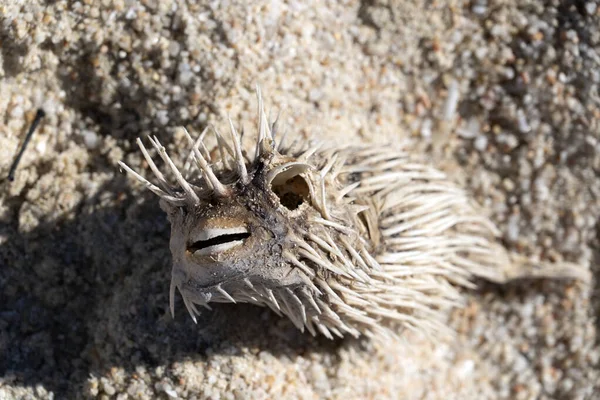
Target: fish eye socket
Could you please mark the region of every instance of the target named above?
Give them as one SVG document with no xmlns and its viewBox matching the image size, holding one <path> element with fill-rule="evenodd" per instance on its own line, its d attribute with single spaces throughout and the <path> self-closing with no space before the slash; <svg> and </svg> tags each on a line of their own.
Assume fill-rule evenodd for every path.
<svg viewBox="0 0 600 400">
<path fill-rule="evenodd" d="M 208 229 L 199 233 L 195 239 L 187 246 L 187 250 L 194 255 L 206 255 L 220 253 L 242 244 L 243 244 L 244 240 L 250 237 L 251 233 L 246 228 L 240 227 L 241 228 Z"/>
<path fill-rule="evenodd" d="M 271 188 L 278 197 L 283 206 L 290 210 L 295 210 L 302 204 L 309 199 L 310 194 L 308 185 L 304 178 L 298 174 L 288 179 L 274 179 L 272 183 Z"/>
</svg>

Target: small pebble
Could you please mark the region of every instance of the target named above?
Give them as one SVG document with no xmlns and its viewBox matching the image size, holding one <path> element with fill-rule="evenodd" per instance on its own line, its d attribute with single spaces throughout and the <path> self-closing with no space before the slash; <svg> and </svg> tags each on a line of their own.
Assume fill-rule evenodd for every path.
<svg viewBox="0 0 600 400">
<path fill-rule="evenodd" d="M 82 130 L 83 140 L 85 145 L 89 150 L 93 150 L 97 147 L 99 143 L 99 139 L 97 134 L 93 131 L 89 130 L 84 130 L 83 132 Z"/>
<path fill-rule="evenodd" d="M 157 122 L 158 121 L 161 125 L 165 126 L 167 125 L 169 121 L 169 117 L 168 112 L 167 110 L 161 110 L 156 113 Z"/>
<path fill-rule="evenodd" d="M 430 139 L 432 135 L 432 125 L 433 123 L 431 119 L 426 119 L 422 122 L 420 132 L 422 138 L 426 139 Z"/>
<path fill-rule="evenodd" d="M 488 142 L 488 140 L 487 136 L 483 135 L 478 135 L 475 140 L 474 142 L 474 146 L 478 151 L 482 152 L 486 150 Z"/>
<path fill-rule="evenodd" d="M 517 215 L 511 215 L 508 220 L 507 224 L 506 235 L 506 239 L 510 242 L 515 242 L 518 240 L 520 231 L 519 228 L 519 216 Z"/>
</svg>

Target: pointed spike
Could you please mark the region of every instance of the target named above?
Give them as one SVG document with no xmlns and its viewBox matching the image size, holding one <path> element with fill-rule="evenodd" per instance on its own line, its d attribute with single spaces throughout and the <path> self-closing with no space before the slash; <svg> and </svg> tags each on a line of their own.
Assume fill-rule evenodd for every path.
<svg viewBox="0 0 600 400">
<path fill-rule="evenodd" d="M 173 320 L 175 317 L 175 294 L 177 287 L 173 279 L 171 279 L 169 295 L 169 300 L 170 312 Z"/>
<path fill-rule="evenodd" d="M 269 299 L 278 310 L 281 311 L 280 305 L 278 303 L 274 295 L 273 290 L 269 289 L 266 289 L 268 296 Z"/>
<path fill-rule="evenodd" d="M 224 160 L 224 163 L 226 158 L 226 154 L 230 156 L 233 159 L 235 159 L 235 154 L 234 152 L 227 142 L 220 133 L 217 128 L 213 126 L 212 128 L 214 131 L 215 135 L 217 139 L 218 145 L 220 149 L 221 156 Z M 228 162 L 225 164 L 228 165 Z"/>
<path fill-rule="evenodd" d="M 333 337 L 325 325 L 326 324 L 321 323 L 319 317 L 313 315 L 312 319 L 318 330 L 327 338 L 331 340 L 335 339 Z"/>
<path fill-rule="evenodd" d="M 198 148 L 203 151 L 207 163 L 212 163 L 212 158 L 210 154 L 210 152 L 203 142 L 200 142 Z M 192 149 L 192 153 L 194 156 L 194 153 Z M 192 158 L 194 158 L 193 155 Z"/>
<path fill-rule="evenodd" d="M 309 290 L 318 296 L 322 296 L 323 294 L 321 290 L 317 287 L 311 279 L 304 275 L 301 275 L 300 277 Z"/>
<path fill-rule="evenodd" d="M 346 160 L 347 156 L 341 155 L 338 159 L 336 163 L 332 168 L 330 174 L 333 179 L 337 179 L 346 164 Z"/>
<path fill-rule="evenodd" d="M 312 222 L 319 223 L 326 226 L 329 226 L 343 233 L 347 234 L 352 235 L 356 233 L 350 228 L 344 226 L 336 222 L 317 217 L 309 219 Z"/>
<path fill-rule="evenodd" d="M 338 203 L 340 201 L 347 195 L 355 189 L 360 185 L 360 181 L 349 185 L 340 190 L 337 198 Z"/>
<path fill-rule="evenodd" d="M 302 333 L 305 327 L 297 311 L 288 300 L 286 293 L 280 296 L 281 304 L 282 311 L 292 322 Z"/>
<path fill-rule="evenodd" d="M 321 314 L 322 312 L 311 293 L 307 292 L 309 291 L 305 291 L 303 292 L 302 292 L 305 297 L 318 314 Z"/>
<path fill-rule="evenodd" d="M 352 205 L 354 206 L 350 206 L 351 211 L 356 215 L 368 210 L 372 207 L 364 205 L 363 205 Z"/>
<path fill-rule="evenodd" d="M 200 152 L 195 148 L 193 148 L 194 153 L 199 167 L 203 171 L 213 188 L 213 190 L 217 195 L 221 197 L 225 197 L 229 195 L 229 189 L 220 182 L 214 173 L 214 172 Z M 188 140 L 193 147 L 194 142 L 188 131 L 184 128 L 185 133 Z"/>
<path fill-rule="evenodd" d="M 194 143 L 186 158 L 184 165 L 184 172 L 189 172 L 194 157 L 194 153 L 193 149 L 201 147 L 201 149 L 205 151 L 205 156 L 208 161 L 210 161 L 210 155 L 203 143 L 204 138 L 206 135 L 210 127 L 208 125 L 201 133 Z M 181 128 L 185 129 L 184 127 Z"/>
<path fill-rule="evenodd" d="M 180 292 L 182 296 L 184 303 L 185 306 L 188 312 L 195 324 L 197 324 L 197 319 L 194 313 L 194 311 L 192 307 L 191 306 L 190 302 L 186 297 L 184 293 L 183 293 L 180 288 Z"/>
<path fill-rule="evenodd" d="M 274 312 L 274 313 L 280 317 L 283 317 L 281 309 L 277 309 L 273 303 L 269 302 L 265 304 Z"/>
<path fill-rule="evenodd" d="M 345 271 L 341 269 L 334 265 L 324 258 L 319 256 L 315 256 L 312 254 L 302 249 L 298 251 L 300 255 L 308 259 L 314 263 L 320 266 L 324 269 L 338 275 L 344 276 L 348 278 L 353 277 Z"/>
<path fill-rule="evenodd" d="M 274 121 L 271 126 L 271 136 L 273 141 L 275 142 L 278 126 L 279 118 L 280 120 L 281 110 L 278 110 L 277 115 Z"/>
<path fill-rule="evenodd" d="M 321 279 L 317 278 L 315 281 L 325 292 L 329 297 L 329 301 L 331 302 L 335 302 L 338 306 L 342 306 L 346 305 L 346 304 L 340 296 L 334 291 L 333 290 L 328 282 L 323 279 Z"/>
<path fill-rule="evenodd" d="M 255 291 L 260 297 L 263 304 L 267 306 L 279 316 L 281 316 L 282 311 L 271 289 L 261 288 L 261 291 L 254 289 Z"/>
<path fill-rule="evenodd" d="M 345 248 L 350 254 L 353 258 L 356 264 L 357 262 L 359 267 L 366 271 L 370 269 L 369 268 L 365 262 L 362 257 L 350 242 L 348 237 L 342 236 L 340 234 L 340 240 L 344 246 Z"/>
<path fill-rule="evenodd" d="M 264 139 L 260 143 L 260 148 L 261 146 L 260 153 L 265 154 L 273 151 L 275 145 L 272 136 L 270 128 L 268 124 L 268 120 L 265 113 L 263 108 L 262 115 L 262 121 L 264 133 Z"/>
<path fill-rule="evenodd" d="M 136 142 L 141 151 L 145 159 L 155 176 L 158 180 L 162 189 L 172 195 L 173 193 L 171 189 L 171 185 L 167 181 L 161 171 L 159 170 L 149 154 L 141 139 L 137 138 Z"/>
<path fill-rule="evenodd" d="M 343 335 L 337 328 L 333 327 L 329 327 L 329 330 L 333 332 L 334 334 L 340 338 L 343 338 Z"/>
<path fill-rule="evenodd" d="M 323 146 L 323 143 L 319 142 L 316 143 L 316 144 L 312 146 L 302 154 L 298 157 L 298 161 L 306 161 L 316 152 Z"/>
<path fill-rule="evenodd" d="M 271 152 L 274 148 L 274 141 L 271 137 L 271 134 L 266 115 L 264 109 L 264 103 L 259 85 L 257 83 L 256 87 L 256 91 L 258 102 L 258 136 L 257 140 L 255 153 L 254 160 L 256 160 L 263 154 Z"/>
<path fill-rule="evenodd" d="M 225 168 L 230 169 L 229 162 L 224 146 L 222 137 L 221 136 L 217 129 L 213 126 L 211 126 L 211 128 L 215 136 L 217 143 L 217 144 L 219 150 L 220 158 Z"/>
<path fill-rule="evenodd" d="M 346 295 L 348 299 L 360 304 L 363 306 L 372 306 L 372 304 L 361 296 L 359 292 L 354 291 L 334 280 L 330 280 L 329 284 L 332 288 Z"/>
<path fill-rule="evenodd" d="M 235 156 L 238 175 L 244 184 L 249 183 L 249 177 L 247 173 L 247 169 L 245 163 L 241 147 L 241 141 L 240 137 L 237 132 L 231 119 L 228 117 L 230 128 L 231 135 L 233 139 L 233 143 L 235 151 Z"/>
<path fill-rule="evenodd" d="M 302 249 L 303 249 L 311 254 L 316 257 L 320 257 L 320 254 L 309 244 L 304 240 L 298 238 L 294 238 L 293 241 Z"/>
<path fill-rule="evenodd" d="M 120 167 L 124 169 L 128 173 L 138 180 L 140 182 L 146 186 L 147 188 L 160 197 L 165 197 L 169 195 L 157 186 L 153 184 L 145 178 L 129 167 L 128 165 L 121 161 L 118 162 Z"/>
<path fill-rule="evenodd" d="M 311 319 L 308 319 L 306 325 L 306 327 L 310 334 L 314 337 L 317 335 L 317 332 L 316 332 Z"/>
<path fill-rule="evenodd" d="M 188 200 L 194 204 L 200 203 L 198 197 L 190 185 L 173 162 L 166 151 L 166 148 L 161 144 L 156 136 L 153 138 L 149 137 L 151 142 L 163 160 L 170 168 L 175 176 L 177 181 L 186 194 Z"/>
<path fill-rule="evenodd" d="M 196 315 L 200 315 L 200 313 L 193 301 L 190 301 L 189 303 L 192 309 L 195 314 Z"/>
<path fill-rule="evenodd" d="M 193 301 L 190 300 L 184 296 L 183 291 L 182 292 L 180 288 L 180 292 L 184 300 L 187 309 L 192 311 L 193 316 L 196 315 L 200 315 L 200 313 L 195 305 Z"/>
<path fill-rule="evenodd" d="M 314 242 L 322 248 L 322 249 L 331 254 L 333 254 L 339 257 L 340 255 L 331 245 L 321 238 L 314 234 L 309 232 L 306 233 L 306 234 L 308 238 Z"/>
<path fill-rule="evenodd" d="M 321 197 L 322 209 L 322 213 L 325 219 L 330 220 L 332 219 L 328 209 L 327 206 L 327 196 L 325 184 L 325 179 L 322 178 L 320 184 Z"/>
<path fill-rule="evenodd" d="M 352 261 L 348 256 L 348 254 L 342 251 L 336 242 L 332 237 L 330 233 L 326 229 L 325 234 L 326 241 L 333 250 L 332 251 L 345 266 L 346 270 L 350 271 L 351 275 L 357 278 L 358 281 L 369 282 L 370 280 L 369 276 L 361 270 L 356 268 Z"/>
<path fill-rule="evenodd" d="M 336 253 L 339 257 L 344 258 L 345 256 L 338 245 L 337 244 L 333 239 L 330 232 L 326 229 L 324 232 L 325 239 L 328 244 L 334 249 L 335 255 Z"/>
<path fill-rule="evenodd" d="M 264 108 L 262 96 L 260 88 L 258 84 L 256 86 L 256 92 L 258 103 L 258 134 L 255 153 L 255 160 L 259 158 L 260 154 L 262 141 L 266 138 L 266 132 L 264 128 Z"/>
<path fill-rule="evenodd" d="M 242 300 L 247 300 L 249 299 L 251 303 L 257 304 L 260 305 L 262 304 L 254 294 L 254 292 L 247 291 L 240 294 Z"/>
<path fill-rule="evenodd" d="M 249 279 L 250 278 L 244 278 L 244 282 L 249 288 L 254 290 L 254 286 L 253 285 Z"/>
<path fill-rule="evenodd" d="M 300 310 L 303 324 L 306 324 L 307 320 L 306 311 L 305 307 L 301 300 L 298 297 L 291 289 L 287 288 L 286 287 L 286 291 L 287 291 L 289 295 L 296 304 Z"/>
<path fill-rule="evenodd" d="M 226 291 L 222 288 L 221 284 L 220 284 L 216 287 L 219 292 L 231 302 L 233 303 L 237 303 L 235 299 Z"/>
<path fill-rule="evenodd" d="M 320 174 L 321 178 L 325 178 L 325 177 L 337 160 L 338 156 L 337 152 L 336 154 L 333 155 L 327 163 L 321 170 Z"/>
<path fill-rule="evenodd" d="M 124 169 L 128 173 L 145 186 L 146 188 L 154 193 L 161 198 L 172 204 L 179 206 L 185 204 L 184 198 L 178 198 L 174 196 L 170 195 L 143 177 L 120 160 L 118 163 L 120 167 Z"/>
<path fill-rule="evenodd" d="M 315 272 L 313 271 L 307 266 L 298 260 L 292 253 L 288 251 L 283 251 L 282 255 L 286 260 L 290 262 L 297 267 L 303 272 L 307 275 L 312 278 L 315 276 Z"/>
<path fill-rule="evenodd" d="M 282 133 L 281 138 L 277 147 L 277 151 L 280 152 L 284 151 L 285 141 L 286 138 L 289 131 L 286 128 L 283 132 L 283 135 Z"/>
</svg>

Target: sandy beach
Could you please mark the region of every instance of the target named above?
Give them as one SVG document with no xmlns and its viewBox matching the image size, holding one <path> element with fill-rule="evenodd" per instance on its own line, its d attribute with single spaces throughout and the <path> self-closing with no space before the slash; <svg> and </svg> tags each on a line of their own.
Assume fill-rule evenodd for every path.
<svg viewBox="0 0 600 400">
<path fill-rule="evenodd" d="M 483 0 L 243 1 L 104 0 L 56 1 L 0 0 L 0 399 L 120 399 L 600 399 L 600 85 L 600 4 L 596 1 Z M 197 134 L 209 124 L 227 128 L 227 116 L 245 127 L 244 146 L 251 148 L 256 124 L 255 85 L 259 83 L 272 116 L 281 111 L 281 124 L 290 137 L 317 138 L 336 143 L 410 143 L 411 148 L 464 187 L 502 231 L 505 246 L 534 260 L 575 262 L 590 268 L 595 278 L 591 284 L 545 280 L 521 282 L 500 286 L 478 281 L 479 289 L 465 292 L 467 307 L 454 311 L 448 322 L 458 333 L 456 338 L 435 344 L 407 335 L 405 343 L 313 338 L 266 309 L 245 305 L 216 305 L 193 323 L 179 298 L 174 321 L 169 314 L 169 224 L 154 195 L 119 171 L 120 159 L 139 170 L 149 172 L 134 139 L 155 134 L 177 161 L 185 159 L 187 147 L 180 125 Z M 46 113 L 24 154 L 12 182 L 5 178 L 38 108 Z"/>
</svg>

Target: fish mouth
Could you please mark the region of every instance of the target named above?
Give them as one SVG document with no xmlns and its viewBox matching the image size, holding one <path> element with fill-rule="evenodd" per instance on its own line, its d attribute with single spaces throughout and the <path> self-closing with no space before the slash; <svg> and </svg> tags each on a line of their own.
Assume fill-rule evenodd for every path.
<svg viewBox="0 0 600 400">
<path fill-rule="evenodd" d="M 244 240 L 248 238 L 251 234 L 245 226 L 239 226 L 241 227 L 223 228 L 209 228 L 201 231 L 192 239 L 191 243 L 187 246 L 187 250 L 192 254 L 197 255 L 207 255 L 221 253 L 238 246 L 244 243 Z"/>
</svg>

